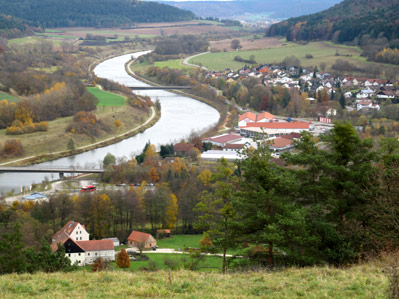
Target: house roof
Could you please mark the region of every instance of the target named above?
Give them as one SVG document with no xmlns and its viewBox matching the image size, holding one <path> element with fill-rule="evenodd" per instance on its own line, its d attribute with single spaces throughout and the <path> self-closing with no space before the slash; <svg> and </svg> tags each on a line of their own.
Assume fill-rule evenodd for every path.
<svg viewBox="0 0 399 299">
<path fill-rule="evenodd" d="M 247 118 L 253 121 L 256 121 L 257 117 L 256 114 L 255 114 L 251 112 L 245 112 L 245 113 L 239 116 L 239 121 L 241 121 Z"/>
<path fill-rule="evenodd" d="M 158 228 L 157 233 L 161 233 L 161 232 L 169 234 L 171 233 L 170 229 L 159 229 Z"/>
<path fill-rule="evenodd" d="M 224 135 L 218 136 L 204 139 L 204 141 L 210 141 L 218 143 L 225 143 L 233 141 L 242 139 L 242 136 L 234 134 L 226 134 Z"/>
<path fill-rule="evenodd" d="M 75 243 L 85 251 L 95 251 L 110 250 L 114 250 L 114 243 L 112 239 L 106 239 L 104 240 L 100 240 L 80 241 L 74 241 Z"/>
<path fill-rule="evenodd" d="M 292 145 L 292 140 L 284 138 L 278 137 L 274 139 L 273 139 L 270 141 L 271 143 L 270 147 L 273 148 L 284 148 L 289 146 Z"/>
<path fill-rule="evenodd" d="M 299 133 L 292 132 L 292 133 L 285 135 L 281 135 L 281 138 L 289 139 L 293 140 L 291 139 L 299 139 L 301 138 L 301 134 Z"/>
<path fill-rule="evenodd" d="M 258 121 L 264 118 L 269 119 L 273 119 L 275 118 L 274 115 L 270 114 L 272 113 L 266 112 L 264 112 L 260 114 L 257 117 L 257 119 Z"/>
<path fill-rule="evenodd" d="M 247 124 L 246 128 L 251 127 L 267 128 L 272 129 L 309 129 L 309 125 L 311 125 L 307 122 L 259 122 L 257 123 L 247 123 Z"/>
<path fill-rule="evenodd" d="M 180 143 L 176 144 L 175 143 L 174 148 L 175 152 L 188 152 L 190 151 L 194 148 L 194 144 Z"/>
<path fill-rule="evenodd" d="M 128 238 L 129 241 L 141 242 L 145 242 L 153 235 L 137 231 L 132 231 Z"/>
<path fill-rule="evenodd" d="M 44 194 L 38 193 L 39 192 L 34 192 L 31 194 L 23 197 L 23 199 L 28 200 L 34 200 L 46 198 L 48 197 Z"/>
<path fill-rule="evenodd" d="M 68 239 L 70 235 L 79 223 L 79 222 L 74 221 L 70 220 L 57 232 L 52 236 L 53 243 L 57 244 L 58 243 L 62 243 L 62 244 Z"/>
</svg>

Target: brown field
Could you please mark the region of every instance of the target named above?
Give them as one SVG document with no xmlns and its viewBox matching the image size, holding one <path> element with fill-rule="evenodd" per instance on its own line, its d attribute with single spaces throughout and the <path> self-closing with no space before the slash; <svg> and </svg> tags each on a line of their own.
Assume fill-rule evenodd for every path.
<svg viewBox="0 0 399 299">
<path fill-rule="evenodd" d="M 63 31 L 65 35 L 80 37 L 85 37 L 87 33 L 108 36 L 110 37 L 116 34 L 122 36 L 149 35 L 151 36 L 165 34 L 169 35 L 172 34 L 200 34 L 210 32 L 233 32 L 233 30 L 228 28 L 214 25 L 201 23 L 194 21 L 188 22 L 166 23 L 156 23 L 140 24 L 136 27 L 131 29 L 113 28 L 103 28 L 85 27 L 63 28 L 57 28 L 57 30 Z"/>
<path fill-rule="evenodd" d="M 283 42 L 280 39 L 272 37 L 266 37 L 268 38 L 254 39 L 242 38 L 238 38 L 242 47 L 240 50 L 242 51 L 245 50 L 257 50 L 269 48 L 274 48 L 280 46 L 282 46 Z M 210 41 L 210 44 L 211 48 L 218 49 L 222 51 L 225 49 L 228 51 L 231 51 L 231 43 L 232 39 L 227 39 L 223 40 L 215 41 Z"/>
</svg>

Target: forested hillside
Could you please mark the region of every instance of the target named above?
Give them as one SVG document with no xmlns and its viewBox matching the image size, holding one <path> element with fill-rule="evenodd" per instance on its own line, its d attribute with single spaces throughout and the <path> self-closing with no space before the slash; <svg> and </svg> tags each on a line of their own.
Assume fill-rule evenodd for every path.
<svg viewBox="0 0 399 299">
<path fill-rule="evenodd" d="M 8 38 L 15 38 L 29 34 L 33 34 L 34 28 L 27 26 L 23 20 L 10 16 L 0 15 L 0 37 Z"/>
<path fill-rule="evenodd" d="M 374 38 L 383 36 L 389 40 L 395 39 L 399 37 L 399 0 L 345 0 L 331 8 L 315 14 L 293 18 L 287 20 L 271 26 L 266 34 L 269 36 L 284 35 L 288 41 L 309 40 L 315 40 L 319 39 L 330 40 L 337 42 L 348 42 L 367 34 Z"/>
<path fill-rule="evenodd" d="M 57 1 L 49 0 L 22 0 L 18 1 L 10 0 L 0 0 L 1 12 L 4 15 L 10 15 L 25 20 L 31 25 L 45 27 L 60 27 L 83 26 L 107 27 L 118 26 L 130 26 L 135 23 L 140 22 L 157 22 L 180 21 L 190 20 L 194 17 L 193 13 L 176 8 L 168 5 L 151 2 L 139 2 L 124 0 L 61 0 Z"/>
</svg>

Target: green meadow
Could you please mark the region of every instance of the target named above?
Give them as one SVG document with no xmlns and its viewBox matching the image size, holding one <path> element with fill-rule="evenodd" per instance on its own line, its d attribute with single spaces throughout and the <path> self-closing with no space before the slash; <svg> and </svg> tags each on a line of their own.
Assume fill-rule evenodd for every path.
<svg viewBox="0 0 399 299">
<path fill-rule="evenodd" d="M 125 100 L 122 96 L 112 93 L 101 90 L 97 87 L 87 87 L 87 90 L 96 97 L 99 101 L 98 106 L 123 106 L 125 102 Z"/>
<path fill-rule="evenodd" d="M 211 70 L 223 70 L 226 68 L 230 68 L 237 70 L 245 65 L 245 63 L 234 61 L 234 57 L 237 55 L 245 59 L 249 59 L 252 54 L 255 58 L 255 61 L 259 64 L 268 64 L 279 63 L 285 59 L 285 57 L 293 55 L 299 59 L 304 67 L 308 67 L 319 66 L 322 62 L 326 63 L 326 69 L 329 69 L 334 62 L 338 59 L 348 60 L 357 64 L 361 63 L 365 63 L 365 59 L 360 56 L 361 52 L 360 48 L 333 44 L 328 42 L 313 42 L 305 45 L 301 45 L 293 43 L 286 43 L 282 46 L 272 48 L 257 50 L 238 51 L 211 53 L 192 58 L 189 62 L 195 64 L 201 64 Z M 306 58 L 306 54 L 311 54 L 313 58 Z M 335 56 L 337 52 L 340 56 Z"/>
<path fill-rule="evenodd" d="M 10 102 L 17 102 L 19 99 L 13 96 L 6 93 L 0 91 L 0 101 L 5 99 Z"/>
</svg>

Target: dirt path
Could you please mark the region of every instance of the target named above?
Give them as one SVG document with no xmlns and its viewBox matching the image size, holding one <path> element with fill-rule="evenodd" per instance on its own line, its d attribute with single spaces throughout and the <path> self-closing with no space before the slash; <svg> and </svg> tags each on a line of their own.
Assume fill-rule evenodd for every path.
<svg viewBox="0 0 399 299">
<path fill-rule="evenodd" d="M 183 61 L 183 64 L 188 66 L 195 67 L 200 67 L 205 70 L 207 70 L 207 68 L 206 67 L 202 67 L 198 65 L 192 64 L 188 62 L 191 58 L 197 57 L 202 55 L 210 53 L 209 51 L 201 53 L 185 58 Z"/>
</svg>

